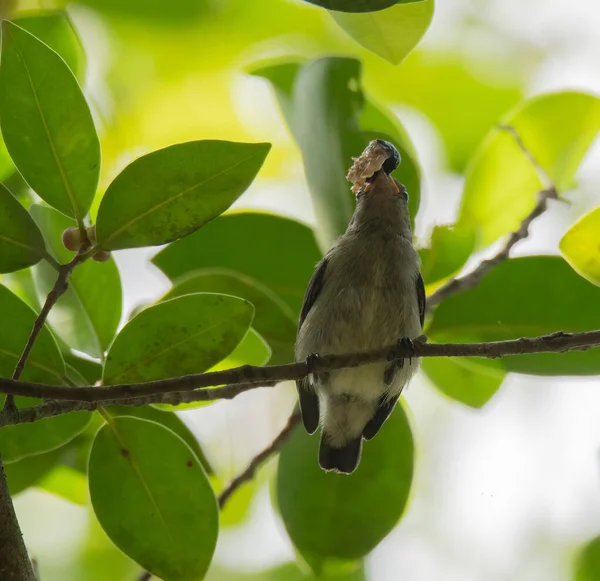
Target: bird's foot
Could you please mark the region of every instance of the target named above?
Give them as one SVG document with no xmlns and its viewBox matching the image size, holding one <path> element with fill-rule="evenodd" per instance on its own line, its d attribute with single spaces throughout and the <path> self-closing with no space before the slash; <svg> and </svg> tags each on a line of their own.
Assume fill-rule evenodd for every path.
<svg viewBox="0 0 600 581">
<path fill-rule="evenodd" d="M 416 350 L 413 341 L 407 337 L 402 337 L 397 342 L 395 351 L 391 355 L 390 359 L 392 362 L 386 369 L 384 373 L 384 381 L 386 385 L 391 384 L 396 371 L 404 367 L 404 361 L 407 357 L 410 365 L 412 362 L 412 358 L 416 356 Z"/>
<path fill-rule="evenodd" d="M 320 356 L 316 353 L 312 353 L 307 356 L 305 361 L 309 375 L 315 375 L 320 362 Z"/>
</svg>

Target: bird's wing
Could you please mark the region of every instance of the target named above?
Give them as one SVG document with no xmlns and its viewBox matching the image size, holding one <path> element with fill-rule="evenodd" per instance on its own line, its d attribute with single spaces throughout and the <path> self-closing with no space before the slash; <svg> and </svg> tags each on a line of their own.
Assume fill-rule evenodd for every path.
<svg viewBox="0 0 600 581">
<path fill-rule="evenodd" d="M 318 264 L 308 284 L 301 309 L 298 328 L 300 329 L 310 310 L 314 304 L 323 287 L 326 269 L 328 262 L 328 257 L 326 256 Z"/>
<path fill-rule="evenodd" d="M 423 327 L 424 323 L 426 307 L 426 296 L 425 292 L 424 283 L 421 275 L 419 272 L 416 282 L 416 286 L 418 302 L 419 312 L 421 327 Z"/>
<path fill-rule="evenodd" d="M 317 395 L 310 385 L 307 377 L 296 382 L 302 418 L 305 429 L 310 434 L 314 433 L 318 427 L 320 415 L 319 400 Z M 300 315 L 298 328 L 300 329 L 309 312 L 323 288 L 324 279 L 328 260 L 325 256 L 318 265 L 309 282 L 304 298 Z"/>
</svg>

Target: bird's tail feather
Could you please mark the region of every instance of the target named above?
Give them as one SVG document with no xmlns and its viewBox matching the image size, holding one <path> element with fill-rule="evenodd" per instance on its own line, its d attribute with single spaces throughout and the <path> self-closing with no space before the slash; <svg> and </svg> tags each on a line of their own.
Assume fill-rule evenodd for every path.
<svg viewBox="0 0 600 581">
<path fill-rule="evenodd" d="M 362 448 L 362 436 L 348 442 L 342 447 L 337 448 L 330 445 L 327 441 L 326 435 L 322 434 L 321 436 L 319 454 L 319 463 L 322 469 L 347 474 L 353 473 L 359 464 Z"/>
</svg>

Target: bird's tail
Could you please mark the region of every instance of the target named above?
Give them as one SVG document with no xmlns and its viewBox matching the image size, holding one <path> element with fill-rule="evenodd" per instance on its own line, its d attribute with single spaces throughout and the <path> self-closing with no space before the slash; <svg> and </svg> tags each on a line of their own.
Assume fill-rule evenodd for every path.
<svg viewBox="0 0 600 581">
<path fill-rule="evenodd" d="M 321 436 L 319 452 L 319 463 L 322 469 L 347 474 L 353 473 L 359 464 L 362 448 L 362 435 L 348 442 L 342 447 L 337 448 L 328 443 L 326 437 L 323 433 Z"/>
</svg>

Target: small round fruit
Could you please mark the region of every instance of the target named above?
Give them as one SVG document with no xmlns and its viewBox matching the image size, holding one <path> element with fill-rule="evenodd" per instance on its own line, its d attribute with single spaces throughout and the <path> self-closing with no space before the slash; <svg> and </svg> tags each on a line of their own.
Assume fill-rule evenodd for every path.
<svg viewBox="0 0 600 581">
<path fill-rule="evenodd" d="M 92 245 L 95 245 L 97 241 L 96 236 L 96 225 L 93 225 L 87 228 L 87 234 L 89 241 Z"/>
<path fill-rule="evenodd" d="M 65 230 L 62 234 L 62 241 L 65 248 L 71 251 L 75 251 L 79 250 L 81 243 L 81 237 L 79 229 L 75 227 L 70 227 Z"/>
<path fill-rule="evenodd" d="M 92 259 L 99 262 L 103 262 L 109 260 L 111 256 L 111 255 L 110 251 L 106 251 L 102 250 L 92 256 Z"/>
</svg>

